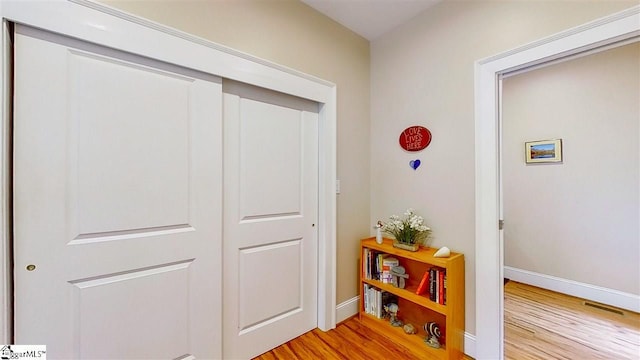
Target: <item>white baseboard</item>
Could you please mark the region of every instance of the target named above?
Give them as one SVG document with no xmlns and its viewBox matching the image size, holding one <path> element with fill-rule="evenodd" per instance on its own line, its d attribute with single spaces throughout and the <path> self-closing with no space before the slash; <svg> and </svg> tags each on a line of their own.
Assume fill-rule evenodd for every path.
<svg viewBox="0 0 640 360">
<path fill-rule="evenodd" d="M 339 323 L 357 314 L 358 312 L 359 300 L 359 296 L 356 296 L 341 303 L 337 305 L 336 310 L 336 323 Z"/>
<path fill-rule="evenodd" d="M 477 357 L 476 356 L 476 339 L 475 335 L 465 332 L 464 337 L 464 353 L 469 356 L 473 358 Z"/>
<path fill-rule="evenodd" d="M 504 277 L 515 281 L 565 294 L 592 301 L 636 312 L 640 312 L 640 296 L 616 290 L 547 275 L 506 266 L 504 268 Z"/>
<path fill-rule="evenodd" d="M 337 305 L 336 310 L 336 322 L 339 323 L 357 314 L 358 312 L 359 300 L 359 296 L 356 296 L 341 303 Z M 475 335 L 470 334 L 467 332 L 465 332 L 464 337 L 464 353 L 467 355 L 475 358 L 476 348 L 476 342 Z"/>
</svg>

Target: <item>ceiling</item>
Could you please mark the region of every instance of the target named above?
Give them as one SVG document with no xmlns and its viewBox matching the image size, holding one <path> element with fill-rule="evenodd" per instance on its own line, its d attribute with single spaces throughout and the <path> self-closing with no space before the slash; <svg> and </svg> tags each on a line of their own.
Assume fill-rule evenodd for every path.
<svg viewBox="0 0 640 360">
<path fill-rule="evenodd" d="M 303 2 L 367 39 L 371 41 L 392 29 L 400 25 L 431 6 L 443 0 L 300 0 Z"/>
</svg>

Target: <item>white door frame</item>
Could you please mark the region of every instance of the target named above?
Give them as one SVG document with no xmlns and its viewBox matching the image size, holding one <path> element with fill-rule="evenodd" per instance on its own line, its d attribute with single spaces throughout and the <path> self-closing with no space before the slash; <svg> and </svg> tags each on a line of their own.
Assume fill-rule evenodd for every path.
<svg viewBox="0 0 640 360">
<path fill-rule="evenodd" d="M 10 131 L 11 105 L 10 88 L 12 75 L 10 71 L 12 59 L 7 28 L 7 22 L 19 23 L 124 51 L 148 57 L 222 77 L 304 98 L 320 103 L 319 140 L 319 175 L 318 264 L 318 327 L 324 331 L 335 328 L 336 318 L 336 208 L 335 188 L 336 170 L 336 86 L 332 83 L 237 51 L 162 25 L 131 15 L 104 5 L 85 0 L 59 0 L 43 2 L 17 1 L 5 2 L 0 0 L 0 15 L 3 25 L 0 64 L 2 83 L 0 96 L 2 115 L 0 132 L 0 343 L 9 344 L 12 337 L 11 315 L 12 311 L 10 234 L 11 208 L 11 140 Z"/>
<path fill-rule="evenodd" d="M 501 101 L 499 77 L 503 74 L 530 67 L 600 47 L 631 39 L 640 35 L 640 5 L 626 10 L 503 53 L 492 57 L 480 60 L 475 63 L 475 88 L 476 212 L 476 359 L 502 359 L 504 355 L 503 337 L 503 245 L 498 225 L 501 212 L 502 202 L 499 183 L 501 179 L 500 160 L 500 106 Z"/>
</svg>

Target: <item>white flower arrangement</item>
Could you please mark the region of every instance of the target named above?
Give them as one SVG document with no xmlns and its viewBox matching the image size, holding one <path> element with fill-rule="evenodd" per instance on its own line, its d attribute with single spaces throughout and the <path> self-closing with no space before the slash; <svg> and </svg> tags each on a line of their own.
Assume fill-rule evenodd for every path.
<svg viewBox="0 0 640 360">
<path fill-rule="evenodd" d="M 414 210 L 410 208 L 404 214 L 405 218 L 402 219 L 396 215 L 389 216 L 390 221 L 383 224 L 382 231 L 393 236 L 399 243 L 412 245 L 417 243 L 422 245 L 431 233 L 431 229 L 424 224 L 424 220 L 420 215 L 415 214 Z"/>
</svg>

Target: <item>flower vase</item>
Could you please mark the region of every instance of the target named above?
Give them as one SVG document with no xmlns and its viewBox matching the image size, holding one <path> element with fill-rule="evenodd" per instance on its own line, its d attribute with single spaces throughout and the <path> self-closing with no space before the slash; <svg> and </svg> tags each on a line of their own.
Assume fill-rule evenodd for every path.
<svg viewBox="0 0 640 360">
<path fill-rule="evenodd" d="M 382 238 L 381 228 L 378 227 L 377 229 L 376 236 L 376 243 L 381 245 L 382 243 L 383 245 L 383 236 Z"/>
<path fill-rule="evenodd" d="M 394 241 L 393 243 L 393 247 L 413 252 L 418 251 L 419 247 L 419 244 L 417 243 L 410 244 L 406 243 L 401 243 L 397 241 Z"/>
</svg>

